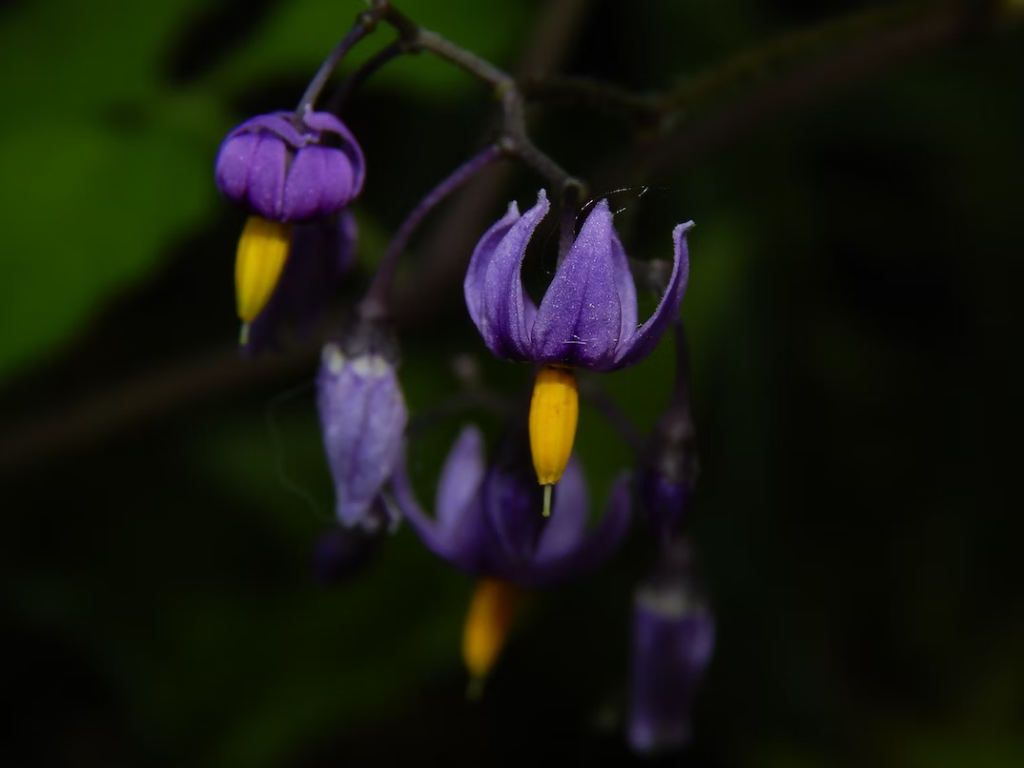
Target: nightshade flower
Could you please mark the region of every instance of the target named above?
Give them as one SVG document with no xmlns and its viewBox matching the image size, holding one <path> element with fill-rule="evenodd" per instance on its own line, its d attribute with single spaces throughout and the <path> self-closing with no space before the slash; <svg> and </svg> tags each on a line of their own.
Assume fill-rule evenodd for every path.
<svg viewBox="0 0 1024 768">
<path fill-rule="evenodd" d="M 426 546 L 436 554 L 467 572 L 526 586 L 542 585 L 573 578 L 599 564 L 615 550 L 629 526 L 631 507 L 628 472 L 619 476 L 613 485 L 609 505 L 599 525 L 592 531 L 587 530 L 590 508 L 585 478 L 579 462 L 571 458 L 554 498 L 550 517 L 545 519 L 536 514 L 542 491 L 533 478 L 524 445 L 514 444 L 507 461 L 485 462 L 483 434 L 474 426 L 464 427 L 446 460 L 439 478 L 435 504 L 436 517 L 429 516 L 419 505 L 401 459 L 395 469 L 392 486 L 398 508 Z"/>
<path fill-rule="evenodd" d="M 633 658 L 628 733 L 629 743 L 639 753 L 661 752 L 684 746 L 690 738 L 692 704 L 700 680 L 712 656 L 715 636 L 715 621 L 703 593 L 691 574 L 689 551 L 684 542 L 677 542 L 651 578 L 636 591 L 634 598 L 633 634 Z"/>
<path fill-rule="evenodd" d="M 313 222 L 292 225 L 288 258 L 279 279 L 264 307 L 243 332 L 242 343 L 248 353 L 258 352 L 279 345 L 288 329 L 301 338 L 311 333 L 334 298 L 354 260 L 357 229 L 355 218 L 349 209 L 338 214 Z"/>
<path fill-rule="evenodd" d="M 544 190 L 539 191 L 537 204 L 522 215 L 513 201 L 506 215 L 486 232 L 473 253 L 464 284 L 467 307 L 488 348 L 499 357 L 513 361 L 543 363 L 536 382 L 530 419 L 533 459 L 539 484 L 548 486 L 558 482 L 570 454 L 578 415 L 578 398 L 573 368 L 608 371 L 629 367 L 648 356 L 678 313 L 687 282 L 689 263 L 686 236 L 693 222 L 682 223 L 673 229 L 674 262 L 667 289 L 650 319 L 638 325 L 637 295 L 625 251 L 617 235 L 606 199 L 596 203 L 537 307 L 528 296 L 521 282 L 521 267 L 530 239 L 550 207 Z"/>
<path fill-rule="evenodd" d="M 555 496 L 549 519 L 536 515 L 541 490 L 534 480 L 523 440 L 509 440 L 506 454 L 490 465 L 485 461 L 483 434 L 474 426 L 465 427 L 443 465 L 436 494 L 436 517 L 431 517 L 419 506 L 401 459 L 392 478 L 393 498 L 403 516 L 428 548 L 461 569 L 481 577 L 466 619 L 463 641 L 463 657 L 472 677 L 470 695 L 478 694 L 480 685 L 500 652 L 511 623 L 518 586 L 536 586 L 571 579 L 598 565 L 616 549 L 628 528 L 631 510 L 628 472 L 616 479 L 605 515 L 593 531 L 586 531 L 590 508 L 585 478 L 578 462 L 571 458 Z"/>
<path fill-rule="evenodd" d="M 223 141 L 216 161 L 215 178 L 220 191 L 232 201 L 244 205 L 262 219 L 279 222 L 299 221 L 330 215 L 347 206 L 361 191 L 365 175 L 365 163 L 361 149 L 352 134 L 339 119 L 330 113 L 307 111 L 297 126 L 293 112 L 277 112 L 251 118 L 232 130 Z"/>
<path fill-rule="evenodd" d="M 323 349 L 321 366 L 317 379 L 317 402 L 325 451 L 335 487 L 337 517 L 344 526 L 359 526 L 372 529 L 381 524 L 375 508 L 381 488 L 389 479 L 399 457 L 408 414 L 391 356 L 379 345 L 356 334 L 344 350 L 336 343 L 327 344 Z"/>
</svg>

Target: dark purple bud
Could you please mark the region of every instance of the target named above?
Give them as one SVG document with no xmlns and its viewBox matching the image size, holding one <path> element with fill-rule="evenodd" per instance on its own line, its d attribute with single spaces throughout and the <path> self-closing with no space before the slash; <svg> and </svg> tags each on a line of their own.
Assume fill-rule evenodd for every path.
<svg viewBox="0 0 1024 768">
<path fill-rule="evenodd" d="M 331 215 L 348 205 L 361 191 L 365 174 L 365 163 L 360 147 L 345 125 L 330 113 L 308 111 L 298 124 L 292 112 L 278 112 L 251 118 L 230 132 L 222 143 L 215 165 L 215 178 L 220 191 L 235 203 L 245 205 L 262 218 L 274 221 L 291 222 Z"/>
<path fill-rule="evenodd" d="M 373 532 L 360 528 L 333 528 L 319 538 L 311 551 L 311 563 L 314 575 L 318 582 L 326 586 L 340 584 L 358 575 L 372 562 L 379 551 L 383 539 L 379 531 Z"/>
<path fill-rule="evenodd" d="M 324 346 L 317 384 L 317 401 L 325 451 L 335 487 L 337 516 L 342 525 L 375 528 L 382 523 L 372 508 L 384 483 L 389 479 L 399 457 L 408 414 L 392 358 L 375 345 L 349 344 L 347 355 L 340 345 L 332 343 Z"/>
<path fill-rule="evenodd" d="M 688 548 L 676 546 L 674 551 L 667 551 L 654 575 L 638 588 L 634 596 L 633 637 L 633 656 L 628 735 L 630 745 L 637 752 L 647 754 L 667 751 L 684 746 L 690 739 L 692 706 L 699 682 L 713 654 L 715 634 L 715 622 L 703 592 L 693 578 Z"/>
<path fill-rule="evenodd" d="M 354 262 L 357 229 L 355 218 L 349 209 L 315 222 L 293 225 L 288 260 L 268 303 L 250 324 L 244 349 L 246 354 L 256 354 L 269 349 L 282 347 L 290 336 L 308 340 L 343 286 L 345 275 Z"/>
<path fill-rule="evenodd" d="M 640 498 L 651 525 L 661 536 L 669 536 L 679 531 L 688 514 L 692 492 L 698 472 L 698 466 L 694 427 L 686 404 L 675 402 L 661 418 L 656 425 L 645 455 L 639 479 Z"/>
</svg>

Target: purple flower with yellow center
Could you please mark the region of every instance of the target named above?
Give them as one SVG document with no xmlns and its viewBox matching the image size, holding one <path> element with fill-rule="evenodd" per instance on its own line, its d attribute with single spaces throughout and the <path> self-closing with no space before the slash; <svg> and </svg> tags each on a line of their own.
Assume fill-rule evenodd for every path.
<svg viewBox="0 0 1024 768">
<path fill-rule="evenodd" d="M 616 233 L 607 200 L 597 202 L 563 259 L 539 306 L 535 305 L 522 285 L 521 268 L 531 238 L 550 207 L 544 191 L 539 192 L 537 204 L 522 215 L 513 201 L 506 215 L 486 232 L 473 253 L 464 284 L 467 307 L 488 348 L 501 359 L 542 364 L 535 385 L 530 417 L 530 438 L 536 476 L 540 484 L 549 487 L 561 479 L 571 452 L 578 416 L 578 397 L 574 368 L 607 372 L 631 366 L 648 356 L 679 312 L 687 280 L 689 263 L 686 236 L 694 223 L 679 224 L 673 231 L 674 263 L 665 293 L 650 319 L 639 325 L 637 296 L 626 253 Z M 549 510 L 550 494 L 545 493 L 544 510 Z"/>
<path fill-rule="evenodd" d="M 392 474 L 400 455 L 408 414 L 393 360 L 386 346 L 375 338 L 376 330 L 361 328 L 349 338 L 345 347 L 332 343 L 324 347 L 317 382 L 317 402 L 325 451 L 335 488 L 337 517 L 343 526 L 374 529 L 381 524 L 379 493 Z"/>
<path fill-rule="evenodd" d="M 715 638 L 715 621 L 702 590 L 692 575 L 689 549 L 685 542 L 677 541 L 668 545 L 655 572 L 635 593 L 633 620 L 633 657 L 628 725 L 628 739 L 634 751 L 647 754 L 672 750 L 683 746 L 690 740 L 692 707 L 698 685 L 713 654 Z"/>
<path fill-rule="evenodd" d="M 218 187 L 227 198 L 246 207 L 252 212 L 242 232 L 236 253 L 236 282 L 239 315 L 244 324 L 251 323 L 265 306 L 281 274 L 288 255 L 292 235 L 291 224 L 331 216 L 345 208 L 361 191 L 365 176 L 365 161 L 358 143 L 342 122 L 332 114 L 307 110 L 299 121 L 292 112 L 279 112 L 251 118 L 230 132 L 221 145 L 215 165 L 215 178 Z"/>
<path fill-rule="evenodd" d="M 598 525 L 588 531 L 590 507 L 585 477 L 578 462 L 571 457 L 554 497 L 550 518 L 536 514 L 543 493 L 532 471 L 524 439 L 506 441 L 504 453 L 489 464 L 485 457 L 483 434 L 474 426 L 464 428 L 445 461 L 439 480 L 435 501 L 436 517 L 429 516 L 418 503 L 401 460 L 391 480 L 394 500 L 405 519 L 431 551 L 463 570 L 482 578 L 467 618 L 464 641 L 464 658 L 474 679 L 481 681 L 498 655 L 509 627 L 511 607 L 519 586 L 539 586 L 574 578 L 599 565 L 617 548 L 629 526 L 631 510 L 628 473 L 624 473 L 614 482 L 607 511 Z"/>
</svg>

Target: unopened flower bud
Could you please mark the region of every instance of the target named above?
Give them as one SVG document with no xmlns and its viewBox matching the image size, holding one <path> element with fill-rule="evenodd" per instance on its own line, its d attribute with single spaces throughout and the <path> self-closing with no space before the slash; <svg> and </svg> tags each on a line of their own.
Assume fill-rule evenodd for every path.
<svg viewBox="0 0 1024 768">
<path fill-rule="evenodd" d="M 667 551 L 652 577 L 637 590 L 634 597 L 633 632 L 633 657 L 628 736 L 631 747 L 639 753 L 663 752 L 684 746 L 690 739 L 692 705 L 698 684 L 712 656 L 715 636 L 715 621 L 700 586 L 694 579 L 688 548 L 677 544 L 673 550 Z"/>
<path fill-rule="evenodd" d="M 336 492 L 336 512 L 341 523 L 346 526 L 377 527 L 379 519 L 369 513 L 381 489 L 391 475 L 399 456 L 408 414 L 393 362 L 389 354 L 376 345 L 361 348 L 357 344 L 346 353 L 340 345 L 332 343 L 324 346 L 320 371 L 317 380 L 317 400 L 324 445 Z"/>
</svg>

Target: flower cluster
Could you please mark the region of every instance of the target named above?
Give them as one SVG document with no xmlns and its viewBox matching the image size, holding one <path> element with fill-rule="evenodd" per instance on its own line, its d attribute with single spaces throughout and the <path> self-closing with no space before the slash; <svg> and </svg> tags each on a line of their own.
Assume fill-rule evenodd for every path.
<svg viewBox="0 0 1024 768">
<path fill-rule="evenodd" d="M 685 342 L 679 315 L 689 275 L 688 238 L 694 223 L 677 223 L 671 231 L 672 260 L 651 317 L 640 323 L 637 286 L 607 198 L 580 208 L 569 194 L 560 199 L 561 245 L 554 275 L 537 303 L 523 284 L 523 263 L 530 245 L 547 239 L 541 232 L 553 205 L 542 188 L 533 207 L 521 213 L 516 203 L 482 235 L 469 257 L 463 283 L 466 310 L 488 350 L 500 359 L 537 367 L 528 409 L 498 393 L 506 428 L 492 451 L 478 426 L 465 425 L 440 470 L 432 515 L 420 507 L 406 452 L 415 438 L 399 379 L 399 339 L 389 319 L 389 287 L 410 233 L 434 205 L 481 168 L 524 142 L 518 142 L 497 143 L 455 171 L 417 206 L 385 252 L 370 286 L 338 332 L 323 346 L 316 390 L 324 451 L 335 486 L 337 528 L 323 538 L 314 557 L 318 571 L 328 580 L 354 575 L 403 519 L 432 553 L 478 579 L 464 626 L 463 655 L 477 692 L 496 662 L 513 624 L 519 592 L 582 577 L 612 556 L 628 533 L 637 508 L 654 530 L 654 566 L 634 600 L 634 660 L 628 732 L 632 747 L 643 752 L 679 745 L 686 738 L 695 686 L 711 655 L 715 624 L 695 578 L 686 531 L 696 471 Z M 364 186 L 365 160 L 357 140 L 338 117 L 311 107 L 327 78 L 321 72 L 296 112 L 277 112 L 248 119 L 225 137 L 216 161 L 215 177 L 222 194 L 249 214 L 237 248 L 235 274 L 243 346 L 252 354 L 287 343 L 286 329 L 307 337 L 316 331 L 323 311 L 336 297 L 356 256 L 357 231 L 350 207 Z M 642 363 L 672 326 L 676 326 L 677 373 L 674 397 L 632 467 L 624 469 L 609 486 L 607 507 L 592 524 L 588 482 L 574 448 L 580 410 L 578 376 L 605 373 Z M 344 41 L 342 48 L 368 33 L 365 18 Z M 386 20 L 391 4 L 372 3 L 370 13 Z"/>
</svg>

